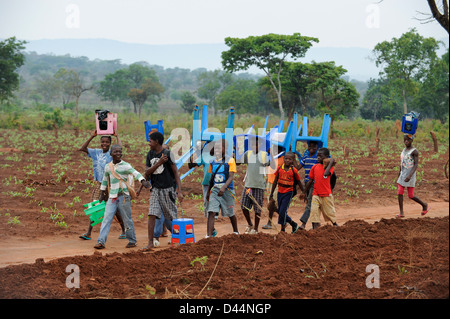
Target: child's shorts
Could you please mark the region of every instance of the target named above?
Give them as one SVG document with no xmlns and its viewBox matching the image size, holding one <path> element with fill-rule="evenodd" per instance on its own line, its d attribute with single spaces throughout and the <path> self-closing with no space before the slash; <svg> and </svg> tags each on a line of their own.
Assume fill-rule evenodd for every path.
<svg viewBox="0 0 450 319">
<path fill-rule="evenodd" d="M 235 215 L 234 212 L 235 201 L 233 196 L 235 193 L 235 191 L 229 188 L 224 192 L 223 196 L 218 196 L 220 189 L 214 186 L 211 191 L 210 198 L 208 206 L 208 212 L 213 212 L 217 214 L 221 209 L 222 213 L 222 216 L 227 217 L 231 217 Z"/>
<path fill-rule="evenodd" d="M 247 190 L 250 189 L 245 187 L 244 186 L 243 191 L 241 198 L 241 208 L 242 210 L 246 209 L 251 210 L 252 206 L 256 214 L 261 212 L 261 210 L 258 206 L 263 206 L 264 198 L 264 189 L 254 188 L 250 188 L 251 190 L 250 194 L 247 194 Z M 257 206 L 254 202 L 255 199 L 256 201 L 258 205 Z M 254 199 L 253 199 L 249 196 L 251 195 Z"/>
<path fill-rule="evenodd" d="M 414 196 L 414 187 L 406 187 L 408 192 L 408 196 L 409 198 L 413 198 Z M 399 184 L 397 184 L 398 186 L 398 195 L 403 195 L 404 193 L 405 187 Z"/>
<path fill-rule="evenodd" d="M 320 213 L 322 213 L 326 222 L 328 220 L 335 224 L 336 220 L 336 215 L 334 203 L 334 199 L 332 195 L 325 197 L 320 197 L 313 194 L 311 204 L 310 221 L 313 223 L 320 223 Z"/>
<path fill-rule="evenodd" d="M 150 201 L 149 206 L 149 211 L 148 215 L 155 215 L 158 220 L 161 216 L 161 214 L 164 214 L 164 217 L 170 220 L 178 218 L 178 212 L 176 204 L 177 195 L 174 187 L 164 189 L 154 188 L 151 189 Z"/>
</svg>

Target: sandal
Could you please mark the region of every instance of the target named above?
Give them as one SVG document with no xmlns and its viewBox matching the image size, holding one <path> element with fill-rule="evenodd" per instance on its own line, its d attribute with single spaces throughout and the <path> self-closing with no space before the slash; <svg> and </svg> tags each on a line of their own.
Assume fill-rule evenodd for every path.
<svg viewBox="0 0 450 319">
<path fill-rule="evenodd" d="M 126 235 L 125 234 L 121 234 L 118 238 L 119 239 L 126 239 Z"/>
<path fill-rule="evenodd" d="M 143 247 L 142 249 L 139 249 L 139 252 L 149 252 L 153 251 L 153 247 L 151 247 L 145 246 L 147 247 Z"/>
<path fill-rule="evenodd" d="M 403 218 L 406 216 L 404 215 L 397 214 L 396 217 L 396 218 L 401 219 L 399 218 Z"/>
<path fill-rule="evenodd" d="M 429 212 L 430 208 L 429 205 L 426 210 L 422 211 L 421 214 L 423 216 L 427 214 Z"/>
<path fill-rule="evenodd" d="M 91 240 L 91 239 L 87 234 L 87 233 L 84 234 L 79 236 L 79 238 L 86 240 Z"/>
<path fill-rule="evenodd" d="M 104 249 L 105 247 L 106 246 L 101 243 L 97 243 L 94 247 L 96 249 Z"/>
<path fill-rule="evenodd" d="M 136 243 L 129 243 L 124 247 L 127 248 L 133 248 L 137 246 Z"/>
</svg>

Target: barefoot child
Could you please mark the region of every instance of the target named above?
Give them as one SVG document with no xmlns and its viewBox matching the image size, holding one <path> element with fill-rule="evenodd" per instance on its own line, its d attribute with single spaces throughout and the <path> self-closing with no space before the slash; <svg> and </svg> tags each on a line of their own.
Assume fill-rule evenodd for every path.
<svg viewBox="0 0 450 319">
<path fill-rule="evenodd" d="M 401 154 L 401 161 L 399 174 L 397 182 L 398 188 L 398 199 L 400 214 L 395 217 L 400 218 L 404 218 L 403 201 L 403 196 L 405 188 L 407 188 L 409 198 L 418 203 L 422 206 L 422 210 L 421 215 L 425 215 L 430 209 L 427 203 L 424 202 L 414 195 L 414 190 L 416 182 L 416 173 L 418 165 L 419 159 L 419 153 L 416 148 L 412 147 L 413 139 L 413 135 L 409 134 L 404 134 L 404 143 L 406 147 L 403 150 Z"/>
<path fill-rule="evenodd" d="M 294 166 L 295 156 L 293 152 L 289 151 L 285 153 L 284 159 L 284 163 L 278 167 L 275 173 L 275 178 L 269 198 L 270 201 L 273 200 L 273 196 L 276 186 L 278 186 L 277 203 L 278 201 L 278 222 L 281 226 L 281 231 L 285 231 L 286 225 L 289 224 L 292 226 L 292 233 L 295 233 L 299 228 L 297 223 L 295 223 L 287 213 L 289 206 L 294 195 L 294 189 L 298 185 L 302 193 L 304 189 L 297 170 Z"/>
<path fill-rule="evenodd" d="M 335 162 L 334 158 L 329 158 L 330 154 L 328 148 L 320 148 L 317 153 L 317 157 L 318 163 L 311 168 L 309 176 L 309 181 L 305 188 L 305 192 L 307 192 L 314 182 L 313 193 L 311 204 L 311 209 L 310 218 L 314 229 L 320 227 L 320 214 L 321 212 L 326 220 L 330 220 L 337 227 L 336 218 L 336 214 L 335 210 L 331 184 L 331 176 L 334 172 L 334 168 Z"/>
<path fill-rule="evenodd" d="M 112 221 L 116 212 L 120 213 L 124 222 L 126 238 L 129 241 L 125 248 L 131 248 L 136 246 L 136 236 L 131 211 L 131 198 L 128 183 L 134 182 L 134 178 L 138 179 L 146 188 L 150 187 L 149 182 L 137 171 L 128 163 L 122 160 L 122 147 L 119 145 L 113 145 L 111 148 L 111 155 L 113 159 L 111 164 L 105 166 L 105 171 L 101 186 L 102 194 L 100 198 L 102 200 L 107 199 L 104 217 L 102 222 L 99 236 L 97 242 L 94 248 L 99 249 L 105 248 L 105 245 Z M 106 191 L 109 181 L 110 187 L 109 198 L 106 198 Z"/>
<path fill-rule="evenodd" d="M 215 217 L 221 209 L 223 217 L 229 217 L 233 230 L 234 234 L 239 234 L 237 224 L 237 220 L 234 211 L 234 200 L 235 194 L 233 182 L 233 178 L 236 171 L 236 164 L 234 158 L 226 156 L 226 150 L 227 142 L 225 139 L 216 142 L 214 146 L 214 155 L 215 157 L 209 165 L 209 171 L 212 175 L 208 192 L 208 207 L 207 238 L 213 235 Z"/>
<path fill-rule="evenodd" d="M 104 173 L 105 167 L 108 163 L 112 161 L 110 149 L 111 143 L 111 136 L 101 136 L 100 141 L 100 148 L 96 149 L 88 148 L 89 143 L 97 136 L 97 132 L 95 129 L 90 138 L 83 144 L 79 150 L 85 153 L 92 159 L 94 179 L 94 189 L 92 195 L 91 201 L 99 200 L 101 193 L 100 187 L 102 182 Z M 122 229 L 122 232 L 118 239 L 126 239 L 124 225 L 121 217 L 118 211 L 115 216 L 120 225 Z M 91 233 L 93 228 L 89 222 L 88 231 L 78 237 L 85 240 L 91 240 Z M 121 144 L 118 134 L 114 132 L 113 136 L 116 136 L 118 145 L 122 145 Z"/>
</svg>

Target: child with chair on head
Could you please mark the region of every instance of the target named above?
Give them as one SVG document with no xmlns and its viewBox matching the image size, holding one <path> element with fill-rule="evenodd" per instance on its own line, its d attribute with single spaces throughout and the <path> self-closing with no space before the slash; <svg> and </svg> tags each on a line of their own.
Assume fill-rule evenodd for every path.
<svg viewBox="0 0 450 319">
<path fill-rule="evenodd" d="M 78 151 L 86 153 L 88 157 L 92 159 L 92 163 L 94 179 L 94 186 L 91 199 L 92 202 L 100 199 L 102 192 L 100 188 L 104 176 L 105 166 L 112 161 L 111 150 L 110 150 L 112 139 L 110 135 L 104 135 L 100 137 L 100 148 L 88 148 L 90 143 L 97 135 L 97 130 L 94 130 L 88 140 L 82 145 Z M 126 239 L 124 224 L 119 212 L 116 212 L 115 218 L 121 226 L 122 232 L 118 239 Z M 85 240 L 90 240 L 93 227 L 89 224 L 87 232 L 78 237 Z M 117 144 L 122 145 L 117 132 L 114 132 L 113 136 L 117 137 Z"/>
<path fill-rule="evenodd" d="M 300 160 L 299 166 L 299 170 L 304 169 L 304 173 L 305 177 L 304 180 L 305 186 L 309 181 L 309 174 L 311 169 L 314 165 L 318 163 L 317 157 L 318 145 L 318 141 L 308 141 L 307 144 L 308 146 Z M 306 227 L 307 222 L 310 216 L 312 198 L 313 194 L 314 181 L 313 181 L 307 192 L 304 195 L 306 204 L 304 212 L 300 219 L 301 224 L 299 227 L 304 230 Z"/>
<path fill-rule="evenodd" d="M 278 222 L 281 226 L 281 231 L 285 232 L 287 224 L 290 224 L 292 228 L 292 233 L 296 233 L 299 228 L 298 224 L 291 219 L 287 212 L 293 198 L 296 194 L 297 185 L 303 193 L 304 187 L 302 184 L 298 171 L 294 166 L 295 159 L 295 155 L 292 151 L 287 151 L 284 156 L 284 163 L 278 167 L 275 173 L 275 178 L 269 198 L 269 201 L 273 201 L 273 193 L 278 185 L 277 203 L 278 205 Z"/>
<path fill-rule="evenodd" d="M 241 208 L 248 225 L 245 232 L 247 234 L 258 234 L 258 228 L 261 217 L 261 212 L 264 200 L 266 184 L 265 168 L 270 165 L 269 155 L 265 150 L 265 140 L 256 136 L 249 138 L 250 149 L 243 154 L 243 163 L 248 165 L 245 177 L 245 182 L 241 198 Z M 255 220 L 254 224 L 251 222 L 250 211 L 253 208 L 255 215 Z"/>
<path fill-rule="evenodd" d="M 419 153 L 417 149 L 412 146 L 414 136 L 410 134 L 404 134 L 404 143 L 405 147 L 402 152 L 400 157 L 401 159 L 399 174 L 397 181 L 398 193 L 398 200 L 400 212 L 396 217 L 401 218 L 405 217 L 404 213 L 403 204 L 403 195 L 406 187 L 408 193 L 408 197 L 422 206 L 422 210 L 421 215 L 423 216 L 428 213 L 430 209 L 429 205 L 414 195 L 415 186 L 416 182 L 416 177 L 417 169 L 419 161 Z"/>
<path fill-rule="evenodd" d="M 275 178 L 275 173 L 278 167 L 284 163 L 284 153 L 282 147 L 272 144 L 272 145 L 269 151 L 270 157 L 271 159 L 270 164 L 267 168 L 267 188 L 268 194 L 270 194 Z M 268 199 L 268 203 L 267 207 L 268 211 L 268 219 L 267 224 L 262 226 L 263 229 L 272 229 L 273 225 L 272 219 L 275 212 L 278 214 L 278 208 L 276 204 L 278 191 L 277 186 L 274 192 L 274 196 L 275 196 L 273 200 Z M 283 153 L 281 156 L 280 153 Z"/>
<path fill-rule="evenodd" d="M 334 226 L 337 226 L 336 219 L 336 215 L 334 203 L 334 199 L 332 193 L 331 177 L 334 172 L 334 166 L 336 162 L 334 158 L 330 158 L 330 154 L 328 148 L 320 148 L 317 153 L 317 159 L 318 163 L 311 168 L 309 175 L 309 180 L 305 187 L 305 193 L 307 193 L 312 186 L 313 188 L 313 193 L 311 203 L 311 208 L 310 217 L 312 224 L 314 230 L 320 227 L 320 215 L 323 215 L 325 220 L 331 221 Z"/>
<path fill-rule="evenodd" d="M 222 216 L 229 217 L 233 230 L 234 234 L 238 235 L 237 219 L 234 212 L 234 208 L 235 192 L 233 183 L 233 179 L 236 172 L 236 163 L 233 157 L 226 154 L 228 143 L 224 138 L 223 140 L 216 141 L 214 145 L 214 158 L 209 165 L 209 173 L 212 174 L 207 194 L 208 204 L 207 234 L 205 238 L 208 238 L 213 235 L 215 219 L 215 216 L 218 215 L 220 210 L 222 211 Z"/>
</svg>

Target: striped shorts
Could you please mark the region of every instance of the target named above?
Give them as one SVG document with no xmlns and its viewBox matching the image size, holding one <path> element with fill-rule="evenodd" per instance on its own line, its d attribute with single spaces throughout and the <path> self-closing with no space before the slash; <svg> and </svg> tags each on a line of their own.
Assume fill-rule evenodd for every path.
<svg viewBox="0 0 450 319">
<path fill-rule="evenodd" d="M 172 187 L 163 189 L 157 188 L 152 188 L 150 194 L 149 212 L 148 215 L 150 216 L 152 215 L 159 219 L 163 213 L 165 218 L 172 220 L 178 218 L 178 212 L 176 204 L 177 195 L 175 189 Z"/>
<path fill-rule="evenodd" d="M 241 198 L 241 209 L 243 210 L 245 209 L 249 210 L 253 207 L 254 210 L 256 214 L 257 214 L 261 213 L 261 209 L 258 206 L 264 207 L 263 206 L 264 198 L 264 194 L 265 190 L 263 189 L 255 188 L 251 188 L 250 194 L 247 194 L 247 191 L 249 188 L 244 187 L 243 192 Z M 258 205 L 256 205 L 254 202 L 255 199 L 258 204 Z M 251 195 L 254 199 L 254 200 L 249 196 Z"/>
</svg>

